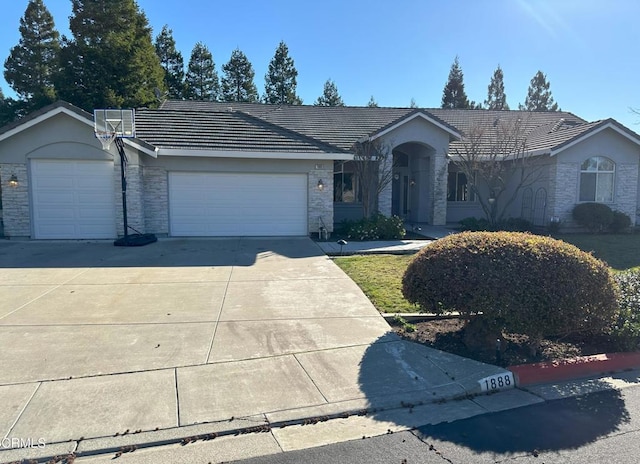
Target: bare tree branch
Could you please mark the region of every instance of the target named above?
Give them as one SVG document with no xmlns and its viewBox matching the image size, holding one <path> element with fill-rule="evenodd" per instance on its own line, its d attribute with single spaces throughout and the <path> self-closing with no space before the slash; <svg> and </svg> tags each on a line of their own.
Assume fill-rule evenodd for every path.
<svg viewBox="0 0 640 464">
<path fill-rule="evenodd" d="M 374 140 L 365 140 L 356 142 L 353 147 L 354 155 L 354 170 L 360 185 L 360 189 L 362 196 L 363 211 L 365 218 L 370 218 L 377 210 L 379 196 L 391 182 L 392 178 L 392 170 L 393 156 L 390 148 L 379 139 Z"/>
<path fill-rule="evenodd" d="M 454 149 L 450 160 L 466 177 L 469 186 L 490 224 L 495 225 L 503 221 L 509 208 L 516 200 L 521 190 L 532 185 L 542 177 L 543 167 L 541 157 L 533 155 L 527 148 L 527 138 L 524 129 L 526 125 L 522 118 L 514 118 L 497 119 L 494 123 L 474 125 Z"/>
</svg>

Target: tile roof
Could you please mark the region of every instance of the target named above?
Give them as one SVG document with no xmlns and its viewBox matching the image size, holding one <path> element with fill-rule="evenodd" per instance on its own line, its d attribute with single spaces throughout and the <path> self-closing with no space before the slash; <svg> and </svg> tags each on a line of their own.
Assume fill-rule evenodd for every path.
<svg viewBox="0 0 640 464">
<path fill-rule="evenodd" d="M 527 146 L 529 150 L 549 149 L 566 142 L 588 130 L 591 124 L 569 112 L 546 112 L 432 109 L 395 108 L 377 107 L 328 107 L 297 105 L 269 105 L 257 103 L 234 103 L 168 100 L 163 103 L 158 112 L 177 111 L 190 111 L 202 114 L 217 113 L 221 111 L 249 115 L 278 127 L 289 129 L 289 135 L 296 134 L 325 144 L 345 152 L 350 151 L 354 142 L 364 137 L 380 132 L 405 118 L 419 112 L 448 128 L 464 136 L 480 128 L 483 132 L 485 143 L 490 144 L 497 136 L 497 128 L 501 125 L 518 122 L 522 136 L 527 138 Z M 462 146 L 462 142 L 452 141 L 451 147 L 454 151 Z"/>
</svg>

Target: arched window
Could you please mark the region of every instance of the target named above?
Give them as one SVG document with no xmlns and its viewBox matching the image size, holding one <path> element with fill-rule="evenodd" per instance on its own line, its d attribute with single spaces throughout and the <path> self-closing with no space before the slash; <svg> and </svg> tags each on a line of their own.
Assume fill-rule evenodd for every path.
<svg viewBox="0 0 640 464">
<path fill-rule="evenodd" d="M 607 157 L 597 156 L 588 159 L 582 163 L 580 175 L 580 188 L 579 201 L 591 202 L 612 203 L 614 198 L 614 187 L 615 163 Z"/>
</svg>

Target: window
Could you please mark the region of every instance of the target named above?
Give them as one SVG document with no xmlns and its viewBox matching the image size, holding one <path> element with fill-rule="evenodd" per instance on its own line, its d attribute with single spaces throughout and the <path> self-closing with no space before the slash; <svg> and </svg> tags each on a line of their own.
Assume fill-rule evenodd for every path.
<svg viewBox="0 0 640 464">
<path fill-rule="evenodd" d="M 466 175 L 462 172 L 449 172 L 448 177 L 448 188 L 447 201 L 455 202 L 468 201 L 474 201 L 474 196 L 469 185 L 468 184 Z"/>
<path fill-rule="evenodd" d="M 335 162 L 334 167 L 334 202 L 353 203 L 360 200 L 360 191 L 359 193 L 357 178 L 352 165 L 344 162 Z"/>
<path fill-rule="evenodd" d="M 579 201 L 586 201 L 606 203 L 612 203 L 614 196 L 614 185 L 615 163 L 607 157 L 596 156 L 588 159 L 582 163 L 580 175 L 580 182 Z"/>
</svg>

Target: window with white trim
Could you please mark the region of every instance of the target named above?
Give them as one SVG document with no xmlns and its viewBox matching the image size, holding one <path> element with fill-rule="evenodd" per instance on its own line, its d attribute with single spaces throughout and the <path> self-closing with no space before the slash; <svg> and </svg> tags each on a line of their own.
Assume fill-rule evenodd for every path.
<svg viewBox="0 0 640 464">
<path fill-rule="evenodd" d="M 615 163 L 611 159 L 601 156 L 595 156 L 584 161 L 581 166 L 580 177 L 579 201 L 587 202 L 612 203 L 614 198 Z"/>
<path fill-rule="evenodd" d="M 334 202 L 349 203 L 353 203 L 361 201 L 361 194 L 358 187 L 358 181 L 353 164 L 354 163 L 336 161 L 334 164 Z"/>
<path fill-rule="evenodd" d="M 468 182 L 467 177 L 463 172 L 450 171 L 448 174 L 448 188 L 447 201 L 454 202 L 459 202 L 474 201 L 475 197 Z"/>
</svg>

